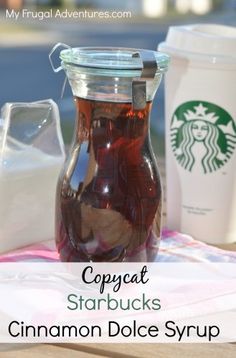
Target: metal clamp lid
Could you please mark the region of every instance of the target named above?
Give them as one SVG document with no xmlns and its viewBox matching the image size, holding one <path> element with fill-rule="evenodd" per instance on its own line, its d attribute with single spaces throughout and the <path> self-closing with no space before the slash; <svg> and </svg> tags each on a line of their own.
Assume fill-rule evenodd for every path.
<svg viewBox="0 0 236 358">
<path fill-rule="evenodd" d="M 158 69 L 157 60 L 153 51 L 139 49 L 141 50 L 134 50 L 130 58 L 140 58 L 142 65 L 140 64 L 141 73 L 139 77 L 132 80 L 132 99 L 133 109 L 139 110 L 145 108 L 147 100 L 146 97 L 146 88 L 148 79 L 154 79 L 155 76 Z M 61 64 L 57 67 L 53 64 L 52 56 L 57 49 L 61 47 L 64 49 L 69 49 L 73 52 L 71 47 L 63 43 L 57 43 L 52 49 L 49 54 L 49 58 L 52 68 L 54 72 L 58 72 L 63 69 Z M 80 63 L 79 64 L 75 63 L 70 63 L 70 65 L 84 67 L 91 67 L 91 65 Z M 63 94 L 66 81 L 66 79 L 63 86 L 62 92 Z M 104 68 L 98 66 L 96 68 Z M 119 50 L 125 50 L 124 48 Z M 133 50 L 132 48 L 127 50 Z M 93 64 L 93 69 L 95 67 Z"/>
<path fill-rule="evenodd" d="M 145 108 L 146 104 L 146 80 L 144 80 L 144 78 L 149 79 L 153 79 L 155 76 L 156 72 L 158 68 L 155 56 L 152 51 L 139 50 L 139 52 L 135 53 L 134 53 L 132 57 L 140 57 L 142 61 L 143 65 L 143 67 L 140 78 L 138 78 L 132 81 L 132 99 L 133 109 L 138 110 Z"/>
</svg>

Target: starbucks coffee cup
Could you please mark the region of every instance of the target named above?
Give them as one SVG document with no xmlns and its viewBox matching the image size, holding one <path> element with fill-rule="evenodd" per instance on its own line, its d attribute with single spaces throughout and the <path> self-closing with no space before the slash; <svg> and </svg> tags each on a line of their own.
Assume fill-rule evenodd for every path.
<svg viewBox="0 0 236 358">
<path fill-rule="evenodd" d="M 171 63 L 165 79 L 166 144 L 167 178 L 167 224 L 170 229 L 177 230 L 191 235 L 195 238 L 213 244 L 236 242 L 236 77 L 236 28 L 226 26 L 201 24 L 197 25 L 170 27 L 165 42 L 160 44 L 158 49 L 171 55 Z"/>
</svg>

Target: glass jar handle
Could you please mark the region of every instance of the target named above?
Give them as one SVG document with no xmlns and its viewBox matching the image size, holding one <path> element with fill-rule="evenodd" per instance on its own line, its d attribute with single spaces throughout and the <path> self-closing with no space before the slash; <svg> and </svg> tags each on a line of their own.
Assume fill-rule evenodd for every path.
<svg viewBox="0 0 236 358">
<path fill-rule="evenodd" d="M 60 47 L 64 48 L 63 49 L 67 48 L 65 49 L 71 49 L 71 47 L 63 43 L 57 43 L 52 49 L 49 54 L 49 60 L 52 68 L 55 73 L 60 72 L 58 71 L 62 70 L 62 66 L 61 65 L 57 67 L 55 67 L 53 62 L 52 57 L 53 53 Z"/>
</svg>

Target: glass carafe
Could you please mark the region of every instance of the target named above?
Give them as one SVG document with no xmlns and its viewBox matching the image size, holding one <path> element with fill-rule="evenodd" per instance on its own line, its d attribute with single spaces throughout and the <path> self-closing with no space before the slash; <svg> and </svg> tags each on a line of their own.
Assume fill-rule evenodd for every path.
<svg viewBox="0 0 236 358">
<path fill-rule="evenodd" d="M 153 98 L 161 80 L 162 74 L 167 68 L 168 56 L 154 51 L 119 48 L 68 48 L 60 51 L 61 66 L 54 71 L 64 69 L 73 93 L 77 112 L 74 137 L 71 149 L 59 179 L 57 190 L 56 215 L 56 241 L 61 261 L 98 262 L 149 261 L 155 260 L 160 240 L 161 210 L 162 193 L 159 173 L 150 142 L 149 127 L 150 112 Z"/>
</svg>

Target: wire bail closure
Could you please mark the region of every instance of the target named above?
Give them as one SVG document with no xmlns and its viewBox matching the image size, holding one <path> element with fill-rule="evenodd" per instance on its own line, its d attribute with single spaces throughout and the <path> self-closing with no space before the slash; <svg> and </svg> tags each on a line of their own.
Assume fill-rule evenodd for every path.
<svg viewBox="0 0 236 358">
<path fill-rule="evenodd" d="M 52 49 L 49 54 L 49 60 L 52 68 L 55 73 L 56 73 L 62 70 L 62 66 L 61 65 L 57 67 L 55 67 L 53 62 L 52 57 L 53 53 L 59 48 L 62 47 L 64 49 L 71 49 L 71 47 L 63 43 L 57 43 Z"/>
<path fill-rule="evenodd" d="M 62 47 L 64 49 L 71 49 L 71 47 L 70 46 L 63 43 L 57 43 L 52 49 L 49 54 L 49 60 L 52 68 L 55 73 L 57 73 L 62 70 L 62 66 L 55 67 L 53 61 L 52 56 L 55 51 L 59 48 Z M 66 75 L 62 86 L 61 95 L 61 100 L 63 97 L 67 81 L 67 77 Z"/>
<path fill-rule="evenodd" d="M 141 74 L 140 78 L 134 79 L 132 82 L 132 101 L 133 109 L 136 110 L 140 110 L 145 108 L 147 103 L 146 96 L 147 88 L 146 90 L 147 83 L 146 79 L 153 79 L 155 76 L 158 67 L 156 61 L 156 59 L 152 52 L 147 51 L 143 50 L 141 50 L 138 52 L 133 54 L 132 57 L 140 57 L 142 61 L 143 65 L 142 73 Z"/>
</svg>

